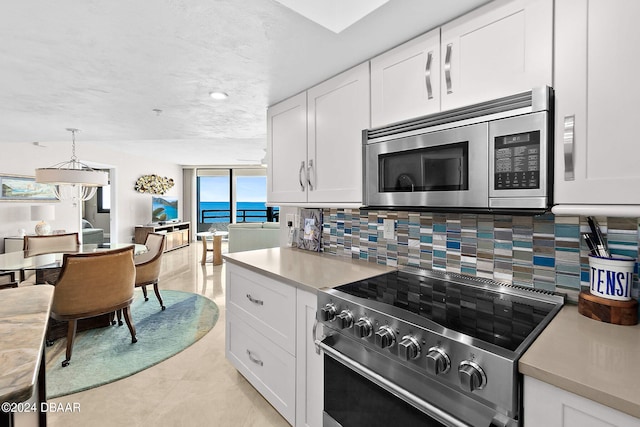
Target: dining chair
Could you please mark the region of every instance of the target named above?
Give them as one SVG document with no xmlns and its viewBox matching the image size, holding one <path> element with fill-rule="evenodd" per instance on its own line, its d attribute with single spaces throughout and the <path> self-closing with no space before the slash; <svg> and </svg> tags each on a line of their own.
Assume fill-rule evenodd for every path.
<svg viewBox="0 0 640 427">
<path fill-rule="evenodd" d="M 162 310 L 167 309 L 164 305 L 158 288 L 158 284 L 161 267 L 161 261 L 165 245 L 166 235 L 158 233 L 149 233 L 146 238 L 145 242 L 148 252 L 139 255 L 134 259 L 136 272 L 135 287 L 141 287 L 146 302 L 148 300 L 146 285 L 153 285 L 154 292 L 160 304 Z"/>
<path fill-rule="evenodd" d="M 35 236 L 24 236 L 24 242 L 23 249 L 28 250 L 30 254 L 45 253 L 53 251 L 70 250 L 77 250 L 80 245 L 78 232 L 73 233 L 69 233 L 53 235 Z"/>
<path fill-rule="evenodd" d="M 0 289 L 3 289 L 14 288 L 18 287 L 18 284 L 15 279 L 15 274 L 12 270 L 11 272 L 0 272 Z"/>
<path fill-rule="evenodd" d="M 159 291 L 158 284 L 161 267 L 161 261 L 165 246 L 166 235 L 159 233 L 148 233 L 145 242 L 148 251 L 135 257 L 134 260 L 136 272 L 135 287 L 141 287 L 145 301 L 149 301 L 146 285 L 153 285 L 154 292 L 160 304 L 162 310 L 167 309 L 164 305 Z M 119 325 L 123 326 L 122 317 L 122 313 L 119 309 L 117 312 L 117 320 Z M 112 319 L 112 324 L 115 324 L 115 320 Z"/>
<path fill-rule="evenodd" d="M 55 320 L 68 321 L 66 351 L 66 358 L 62 363 L 63 367 L 67 366 L 71 359 L 77 324 L 77 320 L 115 312 L 121 310 L 124 314 L 125 320 L 129 329 L 133 343 L 137 342 L 135 327 L 132 322 L 130 307 L 133 297 L 135 281 L 134 248 L 130 247 L 83 254 L 64 254 L 60 276 L 55 286 L 51 315 Z"/>
<path fill-rule="evenodd" d="M 23 245 L 23 250 L 28 251 L 29 256 L 32 256 L 54 252 L 67 251 L 76 251 L 80 245 L 78 233 L 68 233 L 64 234 L 49 235 L 37 236 L 24 236 Z M 26 285 L 35 284 L 36 280 L 36 276 L 33 272 L 29 272 L 26 276 L 24 269 L 20 273 L 20 285 Z"/>
</svg>

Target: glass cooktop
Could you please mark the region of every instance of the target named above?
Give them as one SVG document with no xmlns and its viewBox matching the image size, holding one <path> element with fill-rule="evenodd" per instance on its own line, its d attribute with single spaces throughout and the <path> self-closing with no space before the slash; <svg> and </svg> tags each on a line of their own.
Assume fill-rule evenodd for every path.
<svg viewBox="0 0 640 427">
<path fill-rule="evenodd" d="M 336 289 L 357 297 L 373 300 L 395 306 L 429 319 L 445 327 L 504 348 L 514 351 L 545 318 L 556 305 L 537 300 L 533 301 L 526 298 L 479 287 L 466 285 L 441 279 L 408 272 L 398 271 L 373 278 L 341 286 Z"/>
</svg>

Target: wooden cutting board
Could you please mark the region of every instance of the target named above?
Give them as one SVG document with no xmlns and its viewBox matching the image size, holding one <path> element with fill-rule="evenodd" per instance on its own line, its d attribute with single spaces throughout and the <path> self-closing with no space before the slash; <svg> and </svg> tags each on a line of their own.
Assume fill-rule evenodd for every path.
<svg viewBox="0 0 640 427">
<path fill-rule="evenodd" d="M 579 313 L 587 317 L 607 323 L 623 325 L 634 325 L 638 323 L 638 303 L 636 300 L 624 301 L 613 300 L 600 297 L 593 295 L 588 291 L 581 291 L 579 295 L 579 302 L 578 309 Z"/>
</svg>

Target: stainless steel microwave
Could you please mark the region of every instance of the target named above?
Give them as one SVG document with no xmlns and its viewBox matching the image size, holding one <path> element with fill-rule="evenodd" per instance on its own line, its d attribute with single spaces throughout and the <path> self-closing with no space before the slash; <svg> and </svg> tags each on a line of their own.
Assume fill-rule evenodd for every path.
<svg viewBox="0 0 640 427">
<path fill-rule="evenodd" d="M 364 199 L 365 208 L 471 211 L 545 211 L 552 205 L 553 162 L 553 90 L 547 86 L 526 92 L 462 108 L 426 116 L 419 119 L 363 131 Z"/>
</svg>

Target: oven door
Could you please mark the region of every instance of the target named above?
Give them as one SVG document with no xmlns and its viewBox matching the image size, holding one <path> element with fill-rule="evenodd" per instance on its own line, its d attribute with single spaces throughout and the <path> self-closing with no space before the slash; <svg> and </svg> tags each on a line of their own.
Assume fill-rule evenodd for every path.
<svg viewBox="0 0 640 427">
<path fill-rule="evenodd" d="M 387 427 L 393 425 L 418 425 L 428 427 L 460 427 L 469 425 L 459 420 L 430 403 L 407 391 L 361 364 L 337 351 L 323 342 L 316 342 L 324 351 L 324 402 L 323 427 L 355 427 L 359 426 L 378 427 Z"/>
<path fill-rule="evenodd" d="M 472 208 L 488 208 L 488 123 L 480 123 L 456 128 L 408 136 L 385 137 L 382 141 L 373 140 L 366 143 L 364 150 L 365 173 L 364 177 L 365 195 L 365 205 L 372 206 L 459 207 Z"/>
</svg>

